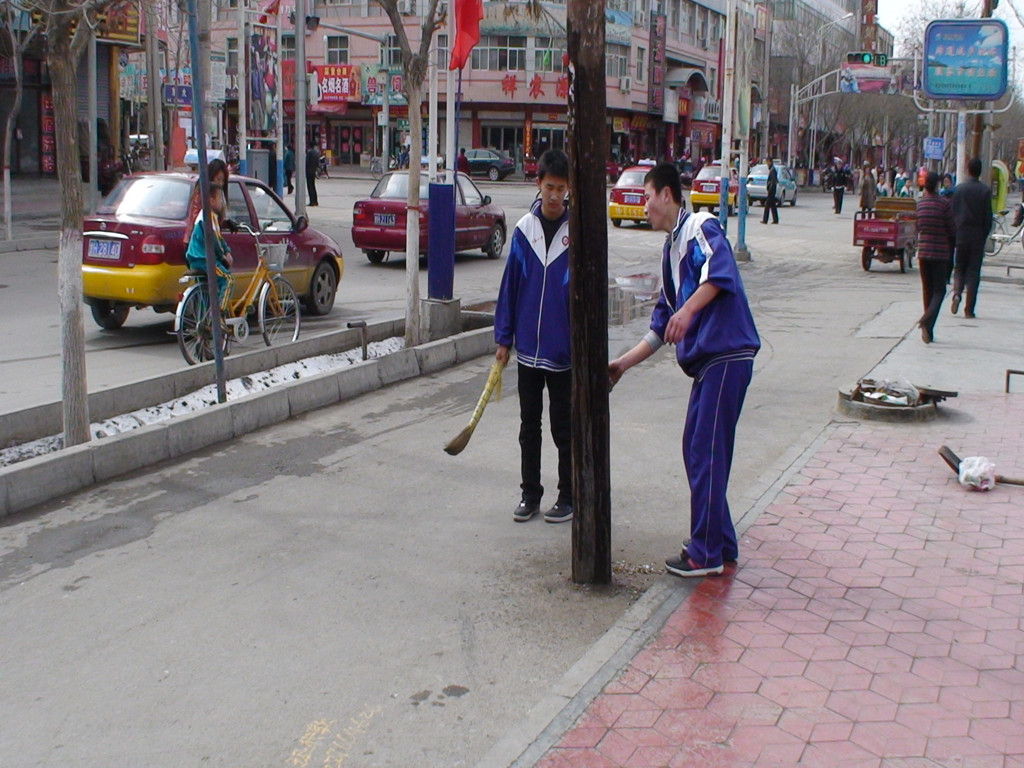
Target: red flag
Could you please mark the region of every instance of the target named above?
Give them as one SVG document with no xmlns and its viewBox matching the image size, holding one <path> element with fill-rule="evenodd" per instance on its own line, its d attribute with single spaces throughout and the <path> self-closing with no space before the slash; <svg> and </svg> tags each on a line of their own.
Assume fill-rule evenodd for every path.
<svg viewBox="0 0 1024 768">
<path fill-rule="evenodd" d="M 455 0 L 456 35 L 449 66 L 449 70 L 462 69 L 468 61 L 470 53 L 480 40 L 479 22 L 484 17 L 484 13 L 482 0 Z"/>
<path fill-rule="evenodd" d="M 272 0 L 272 2 L 268 5 L 259 18 L 259 24 L 267 24 L 270 16 L 278 16 L 280 5 L 280 0 Z"/>
</svg>

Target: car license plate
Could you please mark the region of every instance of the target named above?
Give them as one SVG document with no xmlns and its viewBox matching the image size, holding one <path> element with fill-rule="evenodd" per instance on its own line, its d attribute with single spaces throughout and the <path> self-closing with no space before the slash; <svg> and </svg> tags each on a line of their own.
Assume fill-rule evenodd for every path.
<svg viewBox="0 0 1024 768">
<path fill-rule="evenodd" d="M 641 204 L 642 200 L 641 196 L 628 194 L 624 195 L 625 203 L 632 205 L 637 205 Z"/>
<path fill-rule="evenodd" d="M 374 224 L 380 226 L 394 226 L 395 222 L 395 214 L 391 213 L 387 214 L 379 213 L 374 213 Z"/>
<path fill-rule="evenodd" d="M 702 184 L 702 191 L 706 193 L 715 193 L 719 191 L 719 185 L 713 183 L 711 184 Z"/>
<path fill-rule="evenodd" d="M 92 258 L 99 259 L 116 260 L 120 258 L 121 241 L 89 239 L 88 256 Z"/>
</svg>

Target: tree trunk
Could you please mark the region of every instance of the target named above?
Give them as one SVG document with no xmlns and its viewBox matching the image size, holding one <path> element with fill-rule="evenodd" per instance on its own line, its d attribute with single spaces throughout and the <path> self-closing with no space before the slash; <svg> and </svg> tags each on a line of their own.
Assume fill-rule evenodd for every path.
<svg viewBox="0 0 1024 768">
<path fill-rule="evenodd" d="M 154 1 L 142 2 L 146 27 L 146 62 L 148 89 L 148 107 L 151 156 L 151 170 L 161 171 L 165 169 L 163 121 L 159 47 L 156 32 L 159 26 L 158 10 Z M 239 41 L 241 57 L 243 41 Z"/>
<path fill-rule="evenodd" d="M 61 192 L 61 230 L 59 246 L 59 298 L 61 317 L 62 385 L 64 433 L 64 446 L 68 447 L 90 441 L 84 340 L 82 268 L 82 222 L 83 208 L 82 185 L 79 165 L 76 114 L 76 63 L 68 33 L 64 30 L 54 30 L 51 24 L 47 40 L 47 58 L 51 78 L 54 107 L 58 174 Z"/>
<path fill-rule="evenodd" d="M 572 536 L 572 576 L 574 583 L 611 583 L 611 537 L 608 378 L 608 250 L 605 190 L 606 161 L 609 156 L 608 135 L 606 128 L 605 0 L 567 0 L 568 49 L 572 70 L 569 104 L 570 204 L 569 208 L 570 306 L 573 381 L 572 404 L 572 447 L 574 514 Z"/>
<path fill-rule="evenodd" d="M 406 91 L 408 97 L 411 141 L 409 161 L 409 187 L 407 205 L 406 257 L 407 277 L 407 300 L 405 341 L 407 347 L 418 345 L 421 339 L 419 275 L 420 209 L 420 185 L 422 152 L 421 145 L 422 126 L 421 105 L 421 92 L 422 82 L 409 82 Z"/>
<path fill-rule="evenodd" d="M 13 231 L 10 170 L 12 151 L 12 146 L 17 119 L 20 113 L 23 92 L 22 55 L 23 48 L 16 44 L 15 33 L 9 27 L 9 32 L 13 52 L 11 58 L 15 71 L 15 95 L 6 119 L 4 142 L 3 173 L 4 207 L 4 218 L 6 237 L 7 241 L 13 240 Z"/>
</svg>

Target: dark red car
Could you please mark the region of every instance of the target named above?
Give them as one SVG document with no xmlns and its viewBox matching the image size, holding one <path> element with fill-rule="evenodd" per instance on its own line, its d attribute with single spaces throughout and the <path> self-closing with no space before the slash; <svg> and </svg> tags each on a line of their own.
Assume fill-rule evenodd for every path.
<svg viewBox="0 0 1024 768">
<path fill-rule="evenodd" d="M 391 252 L 406 253 L 407 204 L 409 176 L 407 171 L 394 171 L 383 176 L 369 197 L 354 204 L 352 238 L 356 247 L 362 249 L 371 263 L 381 263 Z M 504 211 L 483 194 L 465 174 L 457 174 L 456 225 L 455 248 L 457 252 L 480 249 L 490 258 L 496 259 L 501 256 L 506 239 L 507 227 Z M 426 255 L 428 248 L 428 183 L 426 174 L 421 174 L 420 199 L 420 255 Z"/>
<path fill-rule="evenodd" d="M 183 289 L 178 281 L 186 271 L 185 253 L 198 205 L 199 187 L 197 174 L 175 173 L 150 173 L 127 177 L 103 200 L 95 214 L 86 218 L 83 225 L 83 285 L 85 302 L 90 305 L 94 319 L 102 328 L 115 329 L 123 325 L 132 307 L 151 307 L 158 312 L 174 312 Z M 228 217 L 259 232 L 263 244 L 288 243 L 283 273 L 311 314 L 324 315 L 332 309 L 344 267 L 340 246 L 331 238 L 310 227 L 304 216 L 296 217 L 270 189 L 257 179 L 232 175 L 228 187 Z M 233 255 L 234 290 L 236 297 L 243 292 L 258 262 L 255 237 L 243 231 L 223 233 Z"/>
</svg>

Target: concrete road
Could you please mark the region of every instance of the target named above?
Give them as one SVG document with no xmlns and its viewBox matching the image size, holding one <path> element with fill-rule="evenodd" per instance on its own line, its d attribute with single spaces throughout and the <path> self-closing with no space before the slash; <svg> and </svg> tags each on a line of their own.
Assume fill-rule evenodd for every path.
<svg viewBox="0 0 1024 768">
<path fill-rule="evenodd" d="M 623 614 L 685 537 L 686 493 L 678 446 L 689 383 L 666 352 L 626 375 L 611 397 L 614 587 L 600 590 L 572 586 L 569 579 L 570 527 L 510 521 L 518 495 L 517 401 L 512 374 L 505 383 L 505 399 L 491 405 L 466 452 L 453 459 L 439 448 L 463 427 L 490 366 L 486 358 L 314 413 L 151 472 L 110 483 L 9 520 L 0 530 L 0 661 L 6 692 L 0 703 L 0 752 L 5 766 L 396 766 L 473 766 Z M 730 503 L 739 518 L 831 419 L 837 391 L 870 370 L 912 327 L 920 304 L 918 275 L 884 267 L 865 274 L 849 241 L 853 212 L 834 217 L 825 198 L 809 195 L 775 227 L 750 218 L 751 263 L 741 268 L 764 343 L 740 427 Z M 625 274 L 655 269 L 662 236 L 641 228 L 612 231 L 616 268 Z M 644 334 L 646 318 L 610 328 L 612 355 Z M 553 486 L 553 453 L 547 445 L 545 481 Z"/>
</svg>

